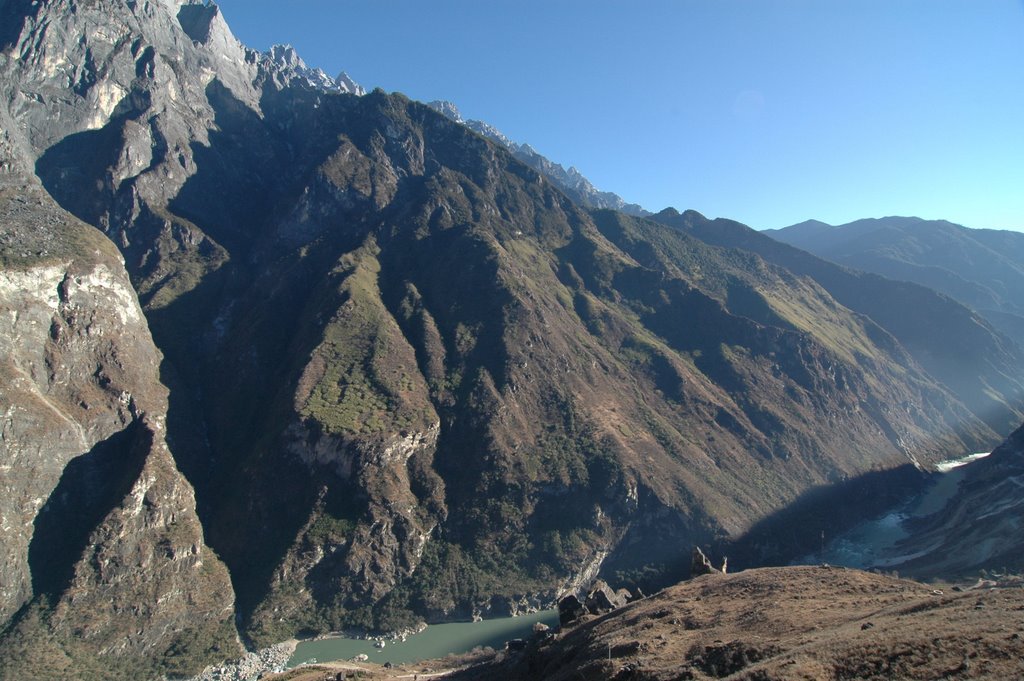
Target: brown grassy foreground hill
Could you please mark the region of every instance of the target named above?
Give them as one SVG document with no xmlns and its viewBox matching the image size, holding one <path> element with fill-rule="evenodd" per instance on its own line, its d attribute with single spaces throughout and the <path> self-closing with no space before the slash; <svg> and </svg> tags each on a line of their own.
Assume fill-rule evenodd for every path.
<svg viewBox="0 0 1024 681">
<path fill-rule="evenodd" d="M 450 677 L 462 681 L 481 679 L 625 679 L 666 680 L 730 678 L 763 681 L 809 679 L 1011 679 L 1024 677 L 1024 588 L 1000 588 L 942 592 L 928 585 L 855 570 L 820 567 L 794 567 L 751 570 L 731 575 L 708 575 L 673 587 L 600 618 L 589 620 L 545 644 L 531 643 L 525 652 L 458 672 Z"/>
</svg>

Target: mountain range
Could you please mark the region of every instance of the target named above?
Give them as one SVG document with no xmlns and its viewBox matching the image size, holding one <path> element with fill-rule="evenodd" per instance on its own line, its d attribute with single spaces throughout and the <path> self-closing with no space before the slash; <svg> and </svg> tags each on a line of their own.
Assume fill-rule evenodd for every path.
<svg viewBox="0 0 1024 681">
<path fill-rule="evenodd" d="M 950 386 L 977 416 L 1002 433 L 1010 433 L 1022 419 L 1017 397 L 1020 393 L 1020 381 L 1004 368 L 1018 363 L 1022 352 L 1014 338 L 1000 333 L 979 313 L 926 287 L 845 268 L 769 237 L 765 232 L 758 232 L 726 218 L 709 221 L 691 210 L 681 214 L 668 208 L 654 218 L 660 222 L 681 228 L 709 243 L 749 251 L 796 274 L 812 277 L 843 305 L 852 310 L 866 315 L 890 332 L 931 373 Z"/>
<path fill-rule="evenodd" d="M 764 230 L 772 237 L 840 264 L 895 279 L 915 282 L 939 291 L 976 310 L 994 326 L 1013 338 L 1024 337 L 1024 234 L 1009 231 L 969 228 L 946 221 L 904 217 L 888 217 L 877 219 L 867 219 L 836 226 L 812 220 L 778 230 Z"/>
<path fill-rule="evenodd" d="M 0 0 L 0 288 L 2 367 L 0 464 L 8 494 L 1 504 L 0 675 L 6 678 L 142 678 L 186 674 L 251 647 L 338 629 L 398 630 L 416 623 L 536 609 L 602 575 L 618 583 L 654 589 L 686 575 L 692 545 L 728 545 L 809 493 L 887 471 L 930 470 L 939 460 L 995 446 L 1024 419 L 1024 352 L 972 310 L 927 288 L 846 270 L 734 223 L 669 210 L 649 218 L 595 206 L 522 159 L 523 149 L 497 143 L 429 106 L 312 70 L 285 47 L 262 55 L 239 44 L 213 3 L 172 0 Z"/>
</svg>

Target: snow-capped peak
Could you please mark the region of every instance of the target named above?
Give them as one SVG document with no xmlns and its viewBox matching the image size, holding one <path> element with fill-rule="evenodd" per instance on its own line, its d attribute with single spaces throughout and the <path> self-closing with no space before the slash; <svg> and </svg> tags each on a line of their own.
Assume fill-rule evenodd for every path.
<svg viewBox="0 0 1024 681">
<path fill-rule="evenodd" d="M 335 78 L 335 83 L 341 91 L 361 96 L 365 94 L 365 89 L 351 78 L 344 70 Z"/>
<path fill-rule="evenodd" d="M 650 213 L 638 205 L 627 203 L 615 193 L 598 191 L 574 166 L 567 170 L 562 166 L 547 159 L 527 143 L 516 143 L 492 125 L 479 120 L 465 120 L 456 105 L 450 101 L 434 100 L 426 105 L 448 118 L 505 147 L 519 160 L 544 174 L 583 205 L 598 208 L 613 208 L 634 215 L 649 215 Z"/>
</svg>

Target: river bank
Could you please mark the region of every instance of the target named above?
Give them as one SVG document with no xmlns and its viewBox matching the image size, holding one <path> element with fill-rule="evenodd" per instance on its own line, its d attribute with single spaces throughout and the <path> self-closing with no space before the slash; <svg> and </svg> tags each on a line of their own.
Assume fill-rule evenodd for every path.
<svg viewBox="0 0 1024 681">
<path fill-rule="evenodd" d="M 299 641 L 292 639 L 258 651 L 248 653 L 237 660 L 209 666 L 199 674 L 186 680 L 188 681 L 255 681 L 266 674 L 286 671 L 288 661 L 294 653 Z"/>
</svg>

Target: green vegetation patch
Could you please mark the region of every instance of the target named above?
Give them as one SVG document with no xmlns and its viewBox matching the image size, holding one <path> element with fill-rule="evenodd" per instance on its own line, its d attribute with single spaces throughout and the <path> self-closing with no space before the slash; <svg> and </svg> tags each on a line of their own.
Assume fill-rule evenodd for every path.
<svg viewBox="0 0 1024 681">
<path fill-rule="evenodd" d="M 207 665 L 238 655 L 237 635 L 229 615 L 220 621 L 209 621 L 208 626 L 179 630 L 166 641 L 167 649 L 139 652 L 135 655 L 119 653 L 116 646 L 106 653 L 97 654 L 95 640 L 86 640 L 79 635 L 84 628 L 63 626 L 58 630 L 52 607 L 44 598 L 39 598 L 23 608 L 0 637 L 0 679 L 18 679 L 24 681 L 131 681 L 144 678 L 184 677 L 198 673 Z M 113 633 L 120 625 L 115 621 L 107 626 L 113 638 L 122 639 L 121 635 Z M 136 633 L 124 631 L 123 636 Z"/>
<path fill-rule="evenodd" d="M 160 234 L 155 243 L 155 249 L 146 255 L 151 262 L 138 276 L 142 279 L 135 284 L 147 310 L 154 310 L 165 308 L 183 295 L 193 290 L 211 273 L 216 271 L 229 261 L 229 256 L 226 250 L 214 241 L 193 223 L 166 210 L 147 207 L 146 219 L 155 227 L 160 225 Z"/>
<path fill-rule="evenodd" d="M 342 257 L 332 275 L 340 278 L 339 292 L 343 301 L 337 313 L 324 329 L 322 341 L 313 352 L 303 381 L 312 385 L 299 388 L 309 395 L 300 409 L 302 416 L 315 419 L 330 433 L 352 436 L 426 429 L 437 421 L 429 401 L 426 382 L 419 372 L 414 353 L 382 301 L 377 279 L 380 272 L 376 246 L 371 243 Z"/>
</svg>

